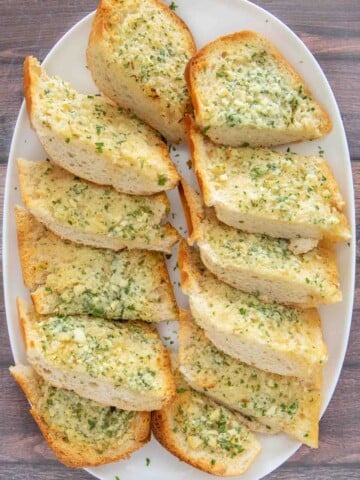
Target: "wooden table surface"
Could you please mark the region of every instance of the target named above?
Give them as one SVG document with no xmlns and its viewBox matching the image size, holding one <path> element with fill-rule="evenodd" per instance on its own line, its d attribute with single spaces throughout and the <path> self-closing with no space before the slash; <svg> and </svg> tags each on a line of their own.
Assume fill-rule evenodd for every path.
<svg viewBox="0 0 360 480">
<path fill-rule="evenodd" d="M 324 70 L 336 96 L 345 125 L 351 154 L 357 204 L 359 200 L 360 186 L 360 0 L 263 0 L 254 2 L 270 11 L 282 20 L 299 35 L 315 56 Z M 13 128 L 22 99 L 22 63 L 25 55 L 32 54 L 42 59 L 53 45 L 71 26 L 96 7 L 96 0 L 0 0 L 0 195 L 3 196 L 7 160 Z M 360 478 L 360 323 L 359 296 L 357 287 L 356 292 L 351 336 L 342 374 L 333 398 L 321 422 L 320 447 L 317 451 L 303 447 L 287 462 L 274 473 L 268 476 L 266 480 L 353 480 Z M 28 413 L 28 405 L 23 395 L 8 374 L 8 367 L 13 361 L 7 334 L 2 294 L 0 304 L 1 323 L 0 356 L 0 479 L 15 480 L 45 479 L 58 480 L 89 480 L 93 478 L 83 470 L 72 471 L 58 463 L 43 440 L 35 424 Z M 178 3 L 197 0 L 177 0 Z"/>
</svg>

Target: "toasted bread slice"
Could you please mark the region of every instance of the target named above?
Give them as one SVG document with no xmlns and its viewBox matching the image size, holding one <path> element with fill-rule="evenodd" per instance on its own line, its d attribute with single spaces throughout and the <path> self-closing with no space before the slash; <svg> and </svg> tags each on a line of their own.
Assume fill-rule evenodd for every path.
<svg viewBox="0 0 360 480">
<path fill-rule="evenodd" d="M 194 106 L 196 121 L 199 126 L 214 142 L 232 146 L 241 146 L 245 144 L 255 147 L 260 146 L 271 146 L 322 137 L 331 131 L 332 123 L 327 113 L 314 99 L 304 81 L 294 70 L 271 42 L 257 33 L 250 31 L 242 31 L 221 37 L 200 49 L 188 64 L 187 75 L 189 89 Z"/>
<path fill-rule="evenodd" d="M 291 153 L 280 153 L 265 149 L 245 147 L 235 148 L 217 145 L 201 134 L 200 129 L 188 118 L 188 133 L 192 156 L 192 160 L 206 206 L 215 208 L 218 219 L 230 226 L 247 232 L 264 234 L 277 238 L 295 239 L 300 238 L 326 239 L 333 242 L 350 240 L 351 236 L 347 220 L 343 212 L 345 204 L 331 170 L 323 158 L 315 156 L 302 156 Z"/>
<path fill-rule="evenodd" d="M 201 392 L 231 408 L 255 419 L 259 422 L 281 430 L 301 442 L 315 448 L 318 446 L 318 425 L 320 413 L 321 399 L 320 387 L 306 385 L 295 377 L 282 376 L 261 370 L 241 362 L 220 351 L 206 337 L 203 331 L 193 321 L 188 311 L 181 311 L 180 316 L 179 347 L 179 354 L 180 370 L 191 387 Z"/>
<path fill-rule="evenodd" d="M 148 442 L 150 438 L 150 413 L 143 412 L 126 411 L 111 407 L 106 407 L 93 401 L 83 398 L 71 391 L 54 387 L 42 379 L 30 366 L 18 365 L 10 368 L 10 372 L 25 394 L 31 405 L 30 412 L 40 429 L 45 439 L 59 460 L 67 466 L 76 468 L 96 466 L 128 458 L 132 452 L 136 451 Z"/>
<path fill-rule="evenodd" d="M 196 52 L 196 48 L 191 33 L 183 21 L 163 3 L 157 0 L 101 0 L 92 27 L 87 52 L 88 67 L 96 84 L 101 91 L 116 103 L 135 112 L 141 118 L 158 131 L 168 140 L 176 143 L 185 139 L 184 115 L 191 110 L 191 103 L 184 75 L 187 63 Z"/>
<path fill-rule="evenodd" d="M 172 399 L 175 392 L 173 378 L 171 372 L 168 353 L 161 341 L 156 329 L 141 322 L 113 322 L 96 317 L 84 316 L 41 316 L 36 313 L 31 305 L 18 299 L 19 318 L 24 336 L 26 352 L 28 360 L 38 374 L 52 385 L 74 391 L 81 396 L 108 406 L 112 406 L 126 410 L 145 411 L 160 409 Z"/>
<path fill-rule="evenodd" d="M 200 199 L 196 193 L 182 180 L 182 196 L 190 225 L 190 244 L 197 242 L 199 247 L 202 261 L 207 268 L 221 280 L 238 289 L 248 293 L 255 294 L 262 300 L 269 302 L 275 302 L 307 308 L 314 307 L 320 304 L 329 304 L 339 302 L 342 298 L 339 284 L 335 253 L 332 248 L 324 245 L 319 246 L 304 254 L 296 254 L 289 250 L 289 240 L 283 239 L 277 239 L 264 235 L 247 233 L 220 223 L 212 209 L 204 209 Z"/>
<path fill-rule="evenodd" d="M 37 134 L 44 149 L 54 162 L 75 175 L 98 184 L 113 186 L 118 191 L 131 194 L 145 195 L 152 194 L 175 187 L 179 179 L 177 171 L 170 158 L 166 146 L 157 133 L 134 116 L 121 110 L 105 97 L 81 94 L 75 91 L 70 84 L 57 77 L 49 77 L 34 57 L 27 57 L 24 64 L 24 87 L 27 109 L 31 124 Z"/>
<path fill-rule="evenodd" d="M 194 250 L 190 251 L 184 241 L 180 244 L 178 263 L 180 268 L 182 291 L 189 296 L 190 307 L 193 318 L 216 347 L 231 356 L 265 371 L 301 378 L 311 385 L 318 377 L 318 370 L 327 362 L 327 349 L 323 339 L 320 318 L 316 309 L 303 310 L 272 303 L 264 303 L 255 296 L 244 293 L 220 281 L 203 266 L 198 253 Z"/>
<path fill-rule="evenodd" d="M 170 210 L 170 204 L 165 193 L 161 193 L 151 196 L 139 196 L 123 194 L 110 187 L 105 187 L 86 181 L 74 176 L 65 170 L 47 161 L 40 161 L 34 162 L 19 158 L 17 161 L 22 198 L 25 205 L 34 216 L 49 229 L 61 237 L 78 243 L 101 248 L 108 248 L 113 250 L 130 249 L 142 249 L 160 251 L 171 253 L 171 248 L 179 238 L 179 234 L 169 223 L 161 226 L 161 222 Z"/>
<path fill-rule="evenodd" d="M 211 474 L 222 476 L 241 475 L 249 468 L 261 450 L 261 446 L 255 437 L 244 424 L 242 416 L 216 403 L 204 395 L 193 390 L 185 381 L 180 372 L 178 370 L 174 372 L 177 390 L 177 395 L 172 403 L 160 410 L 152 413 L 151 418 L 151 425 L 152 431 L 159 442 L 174 455 L 193 466 Z"/>
<path fill-rule="evenodd" d="M 159 253 L 142 250 L 135 250 L 116 252 L 79 245 L 63 240 L 48 230 L 24 209 L 16 207 L 16 219 L 19 251 L 25 285 L 31 290 L 36 311 L 40 314 L 51 314 L 66 315 L 89 314 L 111 319 L 138 319 L 153 322 L 177 319 L 177 308 L 171 284 L 163 256 Z"/>
</svg>

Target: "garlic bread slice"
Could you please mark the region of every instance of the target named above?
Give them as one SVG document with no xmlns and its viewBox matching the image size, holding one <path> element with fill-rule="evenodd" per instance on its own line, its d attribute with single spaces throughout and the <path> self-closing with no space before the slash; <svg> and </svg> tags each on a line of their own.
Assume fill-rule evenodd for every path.
<svg viewBox="0 0 360 480">
<path fill-rule="evenodd" d="M 73 174 L 89 181 L 103 185 L 110 185 L 120 192 L 141 195 L 148 195 L 174 188 L 178 182 L 179 177 L 175 167 L 170 158 L 167 147 L 156 132 L 133 115 L 127 113 L 104 96 L 80 94 L 69 83 L 56 76 L 50 78 L 35 57 L 27 57 L 24 64 L 24 87 L 27 109 L 31 125 L 37 134 L 44 149 L 53 161 Z"/>
<path fill-rule="evenodd" d="M 10 367 L 10 372 L 25 394 L 31 405 L 30 412 L 40 429 L 45 439 L 54 452 L 58 459 L 68 467 L 79 468 L 101 465 L 127 458 L 134 452 L 146 444 L 150 438 L 150 414 L 146 412 L 127 411 L 112 407 L 107 407 L 79 396 L 75 392 L 55 387 L 44 381 L 30 366 L 18 365 Z"/>
<path fill-rule="evenodd" d="M 27 359 L 39 375 L 53 386 L 74 391 L 79 395 L 107 406 L 111 406 L 126 410 L 147 411 L 159 409 L 173 399 L 175 391 L 168 353 L 162 343 L 157 330 L 141 322 L 115 322 L 96 317 L 84 316 L 76 316 L 38 315 L 30 304 L 18 299 L 18 309 L 21 327 L 24 336 Z"/>
<path fill-rule="evenodd" d="M 110 187 L 101 186 L 76 177 L 65 170 L 47 161 L 38 161 L 34 162 L 19 158 L 17 161 L 22 198 L 25 205 L 35 218 L 60 237 L 82 244 L 100 248 L 106 248 L 118 251 L 125 248 L 161 251 L 171 253 L 172 246 L 177 242 L 179 235 L 170 223 L 161 224 L 163 220 L 170 211 L 170 203 L 165 193 L 160 193 L 150 196 L 135 196 L 121 193 Z"/>
<path fill-rule="evenodd" d="M 186 382 L 177 369 L 174 374 L 176 382 L 177 393 L 173 402 L 159 411 L 153 412 L 151 418 L 151 425 L 152 431 L 159 442 L 174 455 L 193 466 L 211 474 L 222 476 L 242 475 L 255 460 L 261 449 L 259 442 L 243 423 L 243 417 L 239 414 L 230 410 L 224 406 L 219 405 L 205 395 L 195 391 Z"/>
<path fill-rule="evenodd" d="M 265 147 L 318 138 L 328 134 L 332 128 L 332 123 L 328 114 L 316 100 L 304 81 L 270 41 L 254 31 L 240 31 L 217 39 L 199 50 L 189 63 L 187 69 L 188 84 L 194 107 L 196 122 L 203 131 L 216 143 L 232 146 L 248 145 Z"/>
</svg>

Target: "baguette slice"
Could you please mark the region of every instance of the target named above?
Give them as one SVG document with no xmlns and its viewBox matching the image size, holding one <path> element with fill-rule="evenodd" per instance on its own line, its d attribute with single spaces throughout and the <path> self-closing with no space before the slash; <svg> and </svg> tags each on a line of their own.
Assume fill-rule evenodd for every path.
<svg viewBox="0 0 360 480">
<path fill-rule="evenodd" d="M 318 138 L 329 133 L 332 128 L 331 120 L 326 112 L 314 99 L 304 81 L 294 70 L 271 42 L 257 33 L 250 31 L 241 31 L 217 39 L 198 51 L 188 64 L 187 73 L 188 84 L 194 107 L 197 124 L 214 142 L 237 147 L 246 144 L 253 146 L 271 146 L 293 142 Z"/>
<path fill-rule="evenodd" d="M 94 81 L 100 90 L 116 103 L 135 112 L 141 118 L 157 130 L 169 141 L 176 143 L 185 139 L 185 129 L 184 120 L 185 114 L 191 111 L 191 103 L 184 75 L 187 63 L 197 50 L 190 31 L 183 21 L 163 3 L 157 0 L 101 0 L 99 4 L 91 30 L 87 52 L 87 62 Z"/>
<path fill-rule="evenodd" d="M 31 294 L 37 313 L 42 314 L 72 315 L 89 314 L 111 319 L 143 320 L 153 322 L 177 319 L 177 308 L 163 254 L 141 250 L 135 250 L 116 252 L 79 245 L 63 240 L 48 230 L 24 209 L 16 207 L 16 219 L 19 251 L 25 286 L 31 290 Z"/>
<path fill-rule="evenodd" d="M 70 84 L 57 77 L 49 77 L 34 57 L 27 57 L 24 64 L 24 87 L 27 109 L 32 127 L 36 132 L 44 149 L 54 162 L 75 175 L 98 184 L 111 185 L 118 191 L 131 194 L 147 195 L 174 188 L 179 180 L 178 174 L 169 156 L 167 148 L 157 133 L 134 116 L 122 111 L 105 97 L 81 94 L 75 91 Z"/>
<path fill-rule="evenodd" d="M 215 208 L 218 219 L 228 225 L 247 232 L 264 234 L 277 238 L 295 239 L 300 238 L 325 239 L 333 242 L 350 240 L 351 236 L 347 220 L 343 212 L 345 204 L 331 170 L 323 158 L 315 156 L 302 156 L 291 153 L 280 153 L 265 149 L 235 148 L 216 145 L 201 133 L 188 116 L 188 133 L 194 167 L 206 206 Z"/>
<path fill-rule="evenodd" d="M 161 226 L 161 222 L 170 210 L 170 204 L 165 193 L 160 193 L 149 197 L 129 195 L 120 193 L 110 187 L 104 187 L 86 181 L 74 176 L 65 170 L 47 161 L 40 161 L 34 162 L 19 158 L 17 161 L 22 199 L 25 205 L 34 216 L 49 229 L 61 237 L 78 243 L 101 248 L 108 248 L 113 250 L 130 249 L 142 249 L 160 251 L 171 253 L 171 247 L 179 240 L 179 234 L 169 223 Z"/>
<path fill-rule="evenodd" d="M 177 395 L 172 403 L 160 410 L 152 413 L 151 418 L 151 425 L 152 431 L 159 442 L 168 450 L 180 459 L 195 467 L 212 474 L 221 476 L 242 475 L 254 461 L 261 449 L 260 443 L 244 424 L 242 416 L 223 406 L 217 404 L 204 395 L 195 391 L 187 384 L 178 370 L 174 372 L 177 390 Z"/>
<path fill-rule="evenodd" d="M 272 238 L 264 235 L 247 233 L 220 223 L 212 209 L 204 209 L 199 198 L 186 182 L 182 181 L 182 196 L 189 223 L 190 236 L 189 243 L 197 242 L 200 250 L 201 260 L 208 269 L 221 280 L 238 289 L 258 296 L 260 300 L 297 306 L 303 308 L 315 307 L 320 304 L 331 304 L 341 301 L 342 297 L 339 285 L 335 253 L 332 248 L 325 246 L 319 246 L 304 254 L 296 254 L 289 250 L 289 240 Z"/>
<path fill-rule="evenodd" d="M 141 322 L 113 322 L 96 317 L 84 316 L 38 316 L 30 304 L 18 299 L 18 311 L 28 360 L 38 374 L 53 386 L 75 391 L 78 395 L 108 406 L 113 406 L 124 410 L 147 411 L 159 409 L 171 401 L 175 393 L 175 388 L 170 366 L 168 353 L 155 329 Z"/>
<path fill-rule="evenodd" d="M 58 459 L 68 467 L 79 468 L 101 465 L 127 458 L 134 452 L 147 443 L 150 438 L 150 414 L 146 412 L 140 412 L 126 411 L 111 407 L 105 407 L 95 402 L 83 398 L 71 391 L 57 388 L 44 381 L 30 366 L 18 365 L 10 368 L 10 372 L 25 394 L 31 405 L 30 412 L 40 429 L 45 439 L 54 452 Z"/>
<path fill-rule="evenodd" d="M 179 354 L 180 370 L 191 387 L 198 391 L 203 392 L 211 398 L 243 414 L 254 418 L 259 422 L 284 432 L 299 441 L 313 448 L 318 447 L 318 424 L 320 415 L 321 397 L 320 388 L 306 385 L 294 377 L 288 377 L 266 372 L 241 362 L 227 355 L 216 348 L 206 337 L 203 331 L 193 321 L 189 313 L 181 310 L 180 319 L 179 342 Z"/>
<path fill-rule="evenodd" d="M 318 377 L 318 373 L 327 360 L 327 349 L 322 336 L 321 321 L 316 309 L 303 310 L 276 304 L 266 304 L 253 295 L 246 294 L 220 281 L 203 266 L 196 251 L 190 251 L 184 241 L 180 244 L 178 261 L 180 270 L 182 290 L 189 298 L 191 312 L 195 321 L 218 349 L 235 358 L 263 370 L 283 375 L 299 377 L 309 384 L 313 384 Z"/>
</svg>

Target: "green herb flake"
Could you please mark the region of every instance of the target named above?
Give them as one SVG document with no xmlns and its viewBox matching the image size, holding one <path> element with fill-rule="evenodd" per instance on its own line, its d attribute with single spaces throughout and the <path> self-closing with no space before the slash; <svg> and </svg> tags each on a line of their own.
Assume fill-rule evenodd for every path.
<svg viewBox="0 0 360 480">
<path fill-rule="evenodd" d="M 69 137 L 65 139 L 66 144 L 67 143 L 70 143 L 70 138 Z"/>
<path fill-rule="evenodd" d="M 149 466 L 150 464 L 150 458 L 146 458 L 146 466 Z"/>
<path fill-rule="evenodd" d="M 163 186 L 166 184 L 167 180 L 167 179 L 166 175 L 162 174 L 159 174 L 158 177 L 158 185 Z"/>
<path fill-rule="evenodd" d="M 178 6 L 173 0 L 169 6 L 170 9 L 174 11 L 178 8 Z"/>
<path fill-rule="evenodd" d="M 101 153 L 103 152 L 103 148 L 104 144 L 103 142 L 95 142 L 96 148 L 97 151 Z"/>
</svg>

